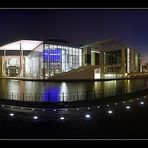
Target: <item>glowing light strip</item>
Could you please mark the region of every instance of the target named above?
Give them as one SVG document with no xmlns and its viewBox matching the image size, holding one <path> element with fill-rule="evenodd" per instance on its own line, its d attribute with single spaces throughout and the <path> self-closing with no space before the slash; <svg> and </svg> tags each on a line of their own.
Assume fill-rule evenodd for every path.
<svg viewBox="0 0 148 148">
<path fill-rule="evenodd" d="M 130 71 L 130 61 L 129 56 L 130 52 L 128 47 L 127 49 L 127 73 L 131 72 Z"/>
</svg>

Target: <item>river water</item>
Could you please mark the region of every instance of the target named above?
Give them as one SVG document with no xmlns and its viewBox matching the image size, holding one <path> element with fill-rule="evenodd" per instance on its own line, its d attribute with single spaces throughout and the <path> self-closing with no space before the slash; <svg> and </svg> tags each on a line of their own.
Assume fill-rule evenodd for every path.
<svg viewBox="0 0 148 148">
<path fill-rule="evenodd" d="M 0 96 L 9 99 L 19 100 L 36 101 L 51 101 L 55 102 L 62 101 L 69 101 L 82 100 L 87 98 L 85 97 L 93 98 L 95 97 L 108 96 L 130 92 L 148 87 L 148 80 L 146 79 L 123 80 L 100 81 L 88 82 L 51 82 L 31 81 L 14 80 L 10 79 L 0 79 Z"/>
</svg>

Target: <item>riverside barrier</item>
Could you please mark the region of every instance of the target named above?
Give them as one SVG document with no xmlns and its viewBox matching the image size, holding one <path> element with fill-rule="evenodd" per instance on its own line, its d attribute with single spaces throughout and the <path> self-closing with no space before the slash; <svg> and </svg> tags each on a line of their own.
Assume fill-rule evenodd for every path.
<svg viewBox="0 0 148 148">
<path fill-rule="evenodd" d="M 85 92 L 81 93 L 77 92 L 75 94 L 69 93 L 68 94 L 64 93 L 57 95 L 44 94 L 36 93 L 32 94 L 24 93 L 19 93 L 9 92 L 11 93 L 5 92 L 0 92 L 0 103 L 3 104 L 13 105 L 35 107 L 74 107 L 85 106 L 90 105 L 88 106 L 99 104 L 97 105 L 101 104 L 112 103 L 121 101 L 143 96 L 148 95 L 148 88 L 143 88 L 145 89 L 136 89 L 130 92 L 125 93 L 125 90 L 120 92 L 116 93 L 112 90 L 109 91 L 108 94 L 105 94 L 103 90 L 103 92 L 92 91 L 94 92 Z M 70 96 L 72 98 L 73 96 L 73 100 L 70 100 Z M 54 98 L 58 97 L 57 98 L 57 99 Z M 69 100 L 68 98 L 69 96 Z"/>
</svg>

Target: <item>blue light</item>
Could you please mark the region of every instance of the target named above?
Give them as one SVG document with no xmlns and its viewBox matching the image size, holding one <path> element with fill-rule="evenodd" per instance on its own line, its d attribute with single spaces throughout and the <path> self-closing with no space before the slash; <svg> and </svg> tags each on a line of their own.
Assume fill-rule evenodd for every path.
<svg viewBox="0 0 148 148">
<path fill-rule="evenodd" d="M 54 61 L 52 62 L 57 61 L 61 61 L 62 57 L 62 49 L 56 49 L 54 50 L 50 49 L 46 49 L 43 53 L 43 58 L 44 60 L 48 60 L 48 55 L 49 57 L 49 61 Z M 49 53 L 48 54 L 48 52 L 49 52 Z"/>
<path fill-rule="evenodd" d="M 52 61 L 61 61 L 61 51 L 63 50 L 57 49 L 55 50 L 49 50 L 49 60 Z"/>
<path fill-rule="evenodd" d="M 43 57 L 44 60 L 48 60 L 48 51 L 45 51 L 42 53 Z"/>
<path fill-rule="evenodd" d="M 43 100 L 46 102 L 59 102 L 60 100 L 60 88 L 57 86 L 53 86 L 51 87 L 50 87 L 46 89 L 45 90 L 43 94 Z"/>
</svg>

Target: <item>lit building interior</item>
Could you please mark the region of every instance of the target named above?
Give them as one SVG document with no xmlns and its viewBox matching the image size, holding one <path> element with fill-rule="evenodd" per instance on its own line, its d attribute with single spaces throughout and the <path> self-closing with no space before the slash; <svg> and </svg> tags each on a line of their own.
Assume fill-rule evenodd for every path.
<svg viewBox="0 0 148 148">
<path fill-rule="evenodd" d="M 127 47 L 127 45 L 117 42 L 113 40 L 108 40 L 100 41 L 89 44 L 84 45 L 80 47 L 75 47 L 71 46 L 68 42 L 64 40 L 54 39 L 41 41 L 31 40 L 22 40 L 14 42 L 4 45 L 0 47 L 0 77 L 19 77 L 23 78 L 46 79 L 78 79 L 98 79 L 119 78 L 129 76 L 133 74 L 140 73 L 141 65 L 141 59 L 140 54 L 136 53 L 136 51 Z"/>
</svg>

